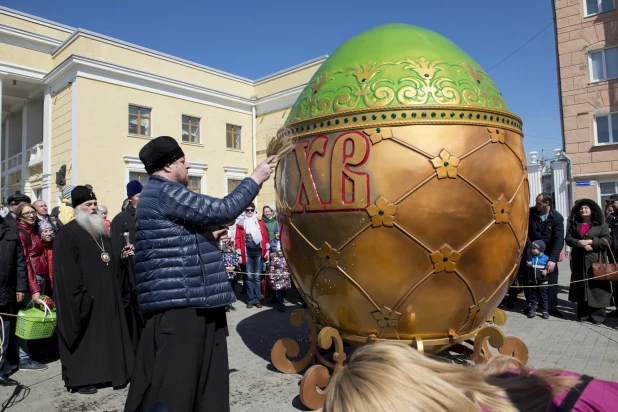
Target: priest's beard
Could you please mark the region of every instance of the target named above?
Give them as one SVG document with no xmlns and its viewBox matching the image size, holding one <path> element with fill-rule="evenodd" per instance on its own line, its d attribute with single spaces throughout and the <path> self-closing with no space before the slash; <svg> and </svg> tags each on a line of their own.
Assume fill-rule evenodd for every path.
<svg viewBox="0 0 618 412">
<path fill-rule="evenodd" d="M 92 214 L 89 212 L 82 211 L 79 206 L 75 208 L 75 218 L 79 226 L 85 230 L 92 236 L 96 239 L 102 236 L 107 236 L 107 233 L 105 223 L 103 217 L 96 213 L 96 212 Z"/>
</svg>

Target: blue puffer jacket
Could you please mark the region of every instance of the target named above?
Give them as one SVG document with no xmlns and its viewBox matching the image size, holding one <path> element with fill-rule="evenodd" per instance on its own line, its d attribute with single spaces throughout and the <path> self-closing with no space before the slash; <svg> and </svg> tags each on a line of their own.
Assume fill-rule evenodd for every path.
<svg viewBox="0 0 618 412">
<path fill-rule="evenodd" d="M 212 308 L 226 305 L 235 301 L 235 296 L 230 286 L 222 261 L 221 253 L 211 233 L 219 225 L 234 221 L 258 194 L 259 188 L 254 180 L 247 178 L 230 194 L 222 199 L 197 194 L 179 183 L 175 183 L 153 174 L 143 189 L 138 202 L 136 214 L 136 279 L 139 308 L 142 313 L 158 311 L 174 308 Z"/>
</svg>

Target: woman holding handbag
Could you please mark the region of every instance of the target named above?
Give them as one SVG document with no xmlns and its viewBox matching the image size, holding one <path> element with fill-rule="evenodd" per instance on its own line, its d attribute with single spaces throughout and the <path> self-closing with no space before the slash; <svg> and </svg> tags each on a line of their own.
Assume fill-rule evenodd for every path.
<svg viewBox="0 0 618 412">
<path fill-rule="evenodd" d="M 569 218 L 569 225 L 566 236 L 566 242 L 572 249 L 571 253 L 572 257 L 571 265 L 572 271 L 570 282 L 593 278 L 593 264 L 598 263 L 600 258 L 603 262 L 607 262 L 607 250 L 611 243 L 608 227 L 604 220 L 603 212 L 597 203 L 589 199 L 581 199 L 575 203 Z M 580 321 L 589 321 L 594 324 L 604 323 L 606 319 L 606 307 L 611 305 L 611 299 L 612 293 L 611 282 L 604 280 L 590 280 L 571 284 L 569 291 L 569 301 L 577 303 L 577 316 Z"/>
</svg>

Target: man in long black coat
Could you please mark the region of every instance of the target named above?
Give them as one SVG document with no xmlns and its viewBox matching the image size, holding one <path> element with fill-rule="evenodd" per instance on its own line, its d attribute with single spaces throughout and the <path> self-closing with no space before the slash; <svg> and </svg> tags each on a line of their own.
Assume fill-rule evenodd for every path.
<svg viewBox="0 0 618 412">
<path fill-rule="evenodd" d="M 549 259 L 546 269 L 548 273 L 549 281 L 549 285 L 557 285 L 548 287 L 548 292 L 549 314 L 556 317 L 563 317 L 562 313 L 558 310 L 558 286 L 557 286 L 559 275 L 557 262 L 559 262 L 561 253 L 564 247 L 565 231 L 564 217 L 552 207 L 552 196 L 546 193 L 540 193 L 536 199 L 536 205 L 530 209 L 528 233 L 528 239 L 524 255 L 524 259 L 531 243 L 537 240 L 545 241 L 546 249 L 545 253 Z"/>
<path fill-rule="evenodd" d="M 83 394 L 94 394 L 100 385 L 109 384 L 116 388 L 125 386 L 130 378 L 134 361 L 134 357 L 124 314 L 124 308 L 117 279 L 118 267 L 102 217 L 97 214 L 97 201 L 94 194 L 83 186 L 77 186 L 71 193 L 76 218 L 61 229 L 54 240 L 53 265 L 54 299 L 57 307 L 60 358 L 62 365 L 62 376 L 67 388 Z"/>
<path fill-rule="evenodd" d="M 127 196 L 130 202 L 126 209 L 117 215 L 113 220 L 111 224 L 111 238 L 114 255 L 121 257 L 120 262 L 120 284 L 126 319 L 134 353 L 136 352 L 143 327 L 143 319 L 139 312 L 138 307 L 136 291 L 135 272 L 134 251 L 133 246 L 135 242 L 136 218 L 135 218 L 137 202 L 143 187 L 141 183 L 137 180 L 132 180 L 127 185 Z"/>
<path fill-rule="evenodd" d="M 0 313 L 11 313 L 12 307 L 16 302 L 20 302 L 24 300 L 25 293 L 28 289 L 27 274 L 26 265 L 23 252 L 15 223 L 0 216 Z M 10 335 L 10 328 L 11 318 L 4 316 L 0 325 L 4 338 L 2 345 L 2 353 L 0 356 L 0 386 L 17 385 L 18 382 L 5 376 L 4 369 L 4 365 L 9 347 Z"/>
</svg>

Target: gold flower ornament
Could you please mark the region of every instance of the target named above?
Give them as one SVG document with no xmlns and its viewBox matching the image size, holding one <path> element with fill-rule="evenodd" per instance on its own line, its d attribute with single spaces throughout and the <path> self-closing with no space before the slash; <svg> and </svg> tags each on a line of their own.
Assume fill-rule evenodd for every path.
<svg viewBox="0 0 618 412">
<path fill-rule="evenodd" d="M 388 227 L 392 227 L 394 223 L 394 217 L 397 211 L 397 205 L 388 202 L 388 200 L 383 197 L 381 197 L 376 200 L 375 204 L 370 206 L 366 209 L 369 215 L 372 219 L 372 226 L 375 227 L 385 226 Z"/>
<path fill-rule="evenodd" d="M 443 149 L 440 153 L 439 156 L 431 160 L 431 162 L 436 170 L 437 175 L 438 179 L 442 179 L 447 178 L 455 179 L 457 176 L 457 167 L 459 166 L 460 160 L 459 158 L 450 154 L 447 150 Z"/>
</svg>

